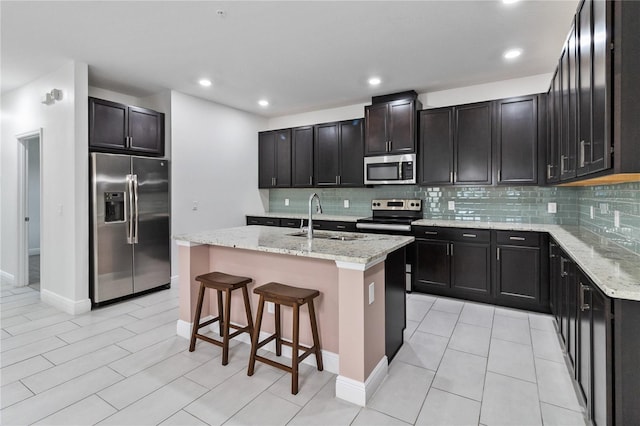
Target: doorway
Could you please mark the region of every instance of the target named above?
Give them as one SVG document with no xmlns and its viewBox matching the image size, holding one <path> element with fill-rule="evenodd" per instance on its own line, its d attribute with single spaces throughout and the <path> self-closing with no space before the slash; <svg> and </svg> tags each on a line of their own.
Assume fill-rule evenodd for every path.
<svg viewBox="0 0 640 426">
<path fill-rule="evenodd" d="M 40 130 L 22 135 L 18 137 L 21 150 L 20 197 L 20 215 L 18 216 L 20 232 L 20 275 L 18 281 L 18 286 L 28 286 L 35 290 L 40 291 L 41 249 L 41 181 L 41 152 L 42 133 Z"/>
</svg>

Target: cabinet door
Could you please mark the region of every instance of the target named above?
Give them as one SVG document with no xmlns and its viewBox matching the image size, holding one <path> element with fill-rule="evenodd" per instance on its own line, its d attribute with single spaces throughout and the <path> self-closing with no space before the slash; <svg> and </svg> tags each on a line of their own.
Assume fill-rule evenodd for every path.
<svg viewBox="0 0 640 426">
<path fill-rule="evenodd" d="M 611 168 L 611 157 L 610 150 L 611 142 L 609 130 L 610 114 L 608 104 L 610 86 L 607 84 L 609 77 L 608 72 L 610 60 L 608 53 L 609 39 L 607 21 L 607 10 L 611 3 L 604 0 L 592 0 L 592 7 L 593 36 L 592 79 L 591 93 L 592 99 L 592 124 L 591 155 L 589 167 L 589 172 L 592 173 Z"/>
<path fill-rule="evenodd" d="M 271 131 L 269 132 L 260 132 L 259 135 L 258 145 L 259 153 L 259 188 L 270 188 L 274 186 L 275 171 L 276 165 L 275 159 L 276 153 L 275 133 Z"/>
<path fill-rule="evenodd" d="M 491 184 L 492 179 L 491 172 L 491 103 L 485 103 L 462 106 L 455 109 L 456 113 L 455 130 L 454 134 L 455 154 L 454 183 L 459 184 Z"/>
<path fill-rule="evenodd" d="M 496 255 L 497 268 L 496 289 L 498 298 L 517 300 L 529 304 L 536 304 L 540 303 L 540 288 L 541 284 L 540 275 L 540 249 L 536 247 L 519 247 L 503 245 L 498 245 Z"/>
<path fill-rule="evenodd" d="M 565 347 L 571 364 L 575 369 L 576 361 L 577 341 L 576 337 L 577 315 L 577 292 L 576 265 L 571 260 L 563 256 L 561 259 L 562 266 L 563 290 L 563 329 L 562 329 L 565 340 Z"/>
<path fill-rule="evenodd" d="M 612 335 L 611 300 L 591 283 L 591 298 L 590 302 L 592 321 L 592 375 L 591 379 L 592 397 L 592 420 L 594 425 L 604 425 L 611 424 L 612 413 L 613 409 L 612 396 L 613 385 L 612 380 L 613 363 L 612 348 Z"/>
<path fill-rule="evenodd" d="M 453 180 L 453 108 L 440 108 L 420 111 L 419 121 L 420 123 L 420 179 L 419 184 L 426 185 L 450 184 Z"/>
<path fill-rule="evenodd" d="M 550 305 L 551 311 L 555 318 L 559 329 L 560 329 L 562 312 L 562 306 L 561 302 L 562 298 L 561 273 L 560 266 L 560 249 L 556 243 L 552 242 L 550 246 L 549 254 L 550 258 L 549 267 L 550 265 L 550 273 L 549 277 L 550 285 Z"/>
<path fill-rule="evenodd" d="M 562 107 L 560 153 L 561 180 L 570 179 L 576 177 L 576 70 L 576 58 L 575 54 L 576 42 L 575 31 L 573 26 L 562 54 L 560 62 L 561 66 L 561 85 Z"/>
<path fill-rule="evenodd" d="M 576 16 L 576 22 L 578 42 L 577 54 L 578 66 L 578 82 L 577 86 L 578 100 L 578 133 L 577 137 L 578 143 L 578 175 L 582 176 L 589 173 L 589 159 L 591 158 L 592 138 L 592 101 L 591 97 L 592 73 L 592 43 L 591 20 L 591 0 L 586 0 L 582 2 Z"/>
<path fill-rule="evenodd" d="M 112 102 L 93 98 L 89 98 L 89 144 L 90 148 L 103 148 L 115 150 L 121 150 L 127 148 L 127 142 L 128 132 L 127 128 L 128 116 L 128 106 Z"/>
<path fill-rule="evenodd" d="M 292 187 L 309 187 L 313 185 L 313 126 L 304 126 L 306 127 L 293 128 L 292 133 Z"/>
<path fill-rule="evenodd" d="M 129 144 L 128 148 L 132 151 L 148 154 L 159 155 L 164 155 L 164 143 L 163 114 L 143 108 L 135 107 L 129 107 L 128 117 L 129 139 Z"/>
<path fill-rule="evenodd" d="M 375 104 L 365 107 L 365 121 L 366 125 L 365 138 L 365 155 L 382 155 L 387 153 L 388 131 L 387 127 L 388 107 L 388 103 L 382 103 L 380 104 Z"/>
<path fill-rule="evenodd" d="M 424 290 L 428 292 L 429 287 L 446 288 L 450 287 L 450 255 L 449 257 L 450 243 L 447 241 L 425 240 L 416 240 L 415 247 L 416 253 L 415 257 L 416 263 L 414 275 L 414 285 L 417 290 Z"/>
<path fill-rule="evenodd" d="M 357 119 L 339 122 L 340 151 L 340 170 L 338 182 L 340 186 L 363 186 L 364 182 L 363 127 L 362 119 Z"/>
<path fill-rule="evenodd" d="M 281 130 L 275 131 L 275 142 L 276 146 L 275 161 L 275 174 L 274 187 L 291 187 L 291 133 L 290 129 Z"/>
<path fill-rule="evenodd" d="M 560 76 L 560 67 L 556 71 L 552 80 L 548 99 L 549 103 L 548 116 L 549 138 L 547 148 L 547 183 L 555 183 L 559 181 L 560 177 L 559 159 L 560 145 L 560 131 L 561 125 L 560 121 L 561 117 L 560 113 L 561 109 Z"/>
<path fill-rule="evenodd" d="M 315 147 L 314 168 L 314 173 L 317 186 L 336 186 L 338 183 L 338 177 L 340 173 L 340 158 L 339 129 L 337 123 L 328 123 L 314 126 L 314 143 Z"/>
<path fill-rule="evenodd" d="M 587 412 L 590 413 L 592 408 L 592 401 L 591 397 L 592 391 L 592 384 L 591 380 L 592 376 L 591 365 L 592 360 L 591 353 L 592 343 L 591 306 L 591 287 L 589 282 L 581 271 L 579 270 L 577 284 L 578 295 L 577 324 L 576 330 L 577 344 L 577 361 L 576 374 L 582 393 L 586 400 L 587 404 Z"/>
<path fill-rule="evenodd" d="M 451 248 L 451 287 L 461 290 L 470 291 L 475 293 L 490 294 L 490 245 L 459 242 L 453 242 Z"/>
<path fill-rule="evenodd" d="M 508 99 L 496 101 L 496 128 L 494 133 L 497 141 L 496 145 L 497 151 L 498 184 L 536 184 L 538 180 L 537 172 L 538 168 L 538 137 L 537 96 L 529 96 L 525 98 Z"/>
<path fill-rule="evenodd" d="M 389 132 L 389 152 L 401 154 L 415 152 L 415 132 L 416 128 L 415 121 L 415 102 L 412 100 L 404 100 L 389 103 L 389 124 L 388 128 Z"/>
</svg>

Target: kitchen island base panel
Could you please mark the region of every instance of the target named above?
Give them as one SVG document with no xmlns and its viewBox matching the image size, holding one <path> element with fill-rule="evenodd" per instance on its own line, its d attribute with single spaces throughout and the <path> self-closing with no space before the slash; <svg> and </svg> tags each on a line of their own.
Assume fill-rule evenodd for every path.
<svg viewBox="0 0 640 426">
<path fill-rule="evenodd" d="M 191 328 L 196 305 L 196 298 L 199 285 L 194 279 L 198 275 L 213 270 L 224 270 L 230 274 L 254 277 L 254 282 L 249 285 L 250 292 L 257 286 L 273 281 L 319 290 L 322 294 L 317 298 L 316 311 L 319 325 L 320 345 L 323 349 L 323 362 L 325 353 L 337 354 L 339 358 L 339 376 L 353 381 L 351 385 L 357 384 L 365 398 L 372 395 L 380 381 L 377 376 L 386 374 L 385 337 L 385 269 L 384 258 L 370 265 L 272 253 L 223 246 L 179 244 L 179 276 L 188 278 L 180 281 L 180 319 L 178 327 L 182 334 Z M 311 325 L 303 321 L 300 325 L 300 343 L 312 345 Z M 290 312 L 284 311 L 282 317 L 283 338 L 291 339 L 292 317 Z M 232 303 L 231 322 L 242 323 L 244 318 L 241 300 Z M 203 316 L 217 316 L 216 304 L 210 296 L 203 307 Z M 265 333 L 274 333 L 273 325 L 266 321 Z M 336 383 L 336 389 L 342 396 L 354 393 L 345 393 Z M 252 307 L 257 307 L 257 296 L 253 295 Z M 325 367 L 329 372 L 332 362 L 328 359 Z M 362 402 L 362 397 L 348 398 Z M 300 316 L 308 316 L 307 311 Z M 385 366 L 381 371 L 380 364 Z"/>
<path fill-rule="evenodd" d="M 366 406 L 367 402 L 382 383 L 388 373 L 388 360 L 385 355 L 379 362 L 365 382 L 357 381 L 341 375 L 336 378 L 336 397 L 360 406 Z"/>
</svg>

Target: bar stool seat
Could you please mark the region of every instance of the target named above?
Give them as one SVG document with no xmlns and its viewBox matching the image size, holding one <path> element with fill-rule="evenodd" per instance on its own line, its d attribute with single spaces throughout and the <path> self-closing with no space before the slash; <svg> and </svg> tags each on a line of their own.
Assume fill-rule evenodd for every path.
<svg viewBox="0 0 640 426">
<path fill-rule="evenodd" d="M 222 365 L 228 365 L 229 340 L 244 332 L 252 336 L 254 327 L 253 324 L 247 286 L 252 280 L 251 278 L 232 275 L 216 271 L 200 275 L 195 278 L 200 284 L 198 299 L 192 331 L 189 349 L 190 353 L 195 350 L 196 339 L 200 339 L 216 345 L 222 347 Z M 243 296 L 247 321 L 247 326 L 240 326 L 230 323 L 231 299 L 231 292 L 238 289 L 242 289 Z M 205 292 L 207 288 L 216 290 L 218 307 L 218 316 L 203 323 L 200 323 Z M 198 333 L 200 328 L 210 325 L 217 321 L 219 324 L 219 332 L 222 338 L 222 342 Z M 222 294 L 225 293 L 225 299 L 223 304 Z M 230 334 L 230 329 L 238 330 Z"/>
<path fill-rule="evenodd" d="M 275 282 L 271 282 L 252 290 L 260 296 L 256 321 L 256 325 L 252 339 L 251 352 L 247 375 L 252 376 L 254 372 L 256 360 L 288 372 L 292 374 L 292 384 L 291 391 L 294 395 L 298 393 L 298 381 L 299 363 L 311 354 L 315 354 L 318 371 L 323 371 L 322 357 L 320 350 L 319 339 L 313 299 L 321 294 L 318 290 L 295 287 Z M 292 347 L 292 366 L 286 365 L 258 355 L 256 350 L 274 340 L 276 341 L 276 355 L 281 356 L 281 348 L 283 344 Z M 313 346 L 309 347 L 299 344 L 299 307 L 307 303 L 308 305 L 313 341 Z M 259 337 L 265 302 L 272 302 L 275 306 L 275 333 L 260 342 Z M 281 336 L 281 324 L 280 309 L 281 305 L 293 307 L 293 329 L 292 342 L 284 341 Z M 298 350 L 305 350 L 300 356 Z"/>
</svg>

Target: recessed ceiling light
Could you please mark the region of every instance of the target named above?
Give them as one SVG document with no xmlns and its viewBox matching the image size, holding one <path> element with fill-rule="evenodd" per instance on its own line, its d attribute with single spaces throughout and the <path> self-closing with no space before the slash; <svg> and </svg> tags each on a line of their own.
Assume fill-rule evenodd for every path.
<svg viewBox="0 0 640 426">
<path fill-rule="evenodd" d="M 209 87 L 213 84 L 212 83 L 210 80 L 206 79 L 201 79 L 200 81 L 199 79 L 199 84 L 204 87 Z"/>
<path fill-rule="evenodd" d="M 517 2 L 520 0 L 502 0 L 503 4 L 512 4 Z"/>
<path fill-rule="evenodd" d="M 269 102 L 267 100 L 263 99 L 258 101 L 258 104 L 263 107 L 267 107 L 269 104 Z"/>
<path fill-rule="evenodd" d="M 369 85 L 374 86 L 376 86 L 380 84 L 381 83 L 381 79 L 377 77 L 373 77 L 368 80 Z"/>
<path fill-rule="evenodd" d="M 506 59 L 513 59 L 518 57 L 522 54 L 522 50 L 520 49 L 508 49 L 503 55 L 503 57 Z"/>
</svg>

